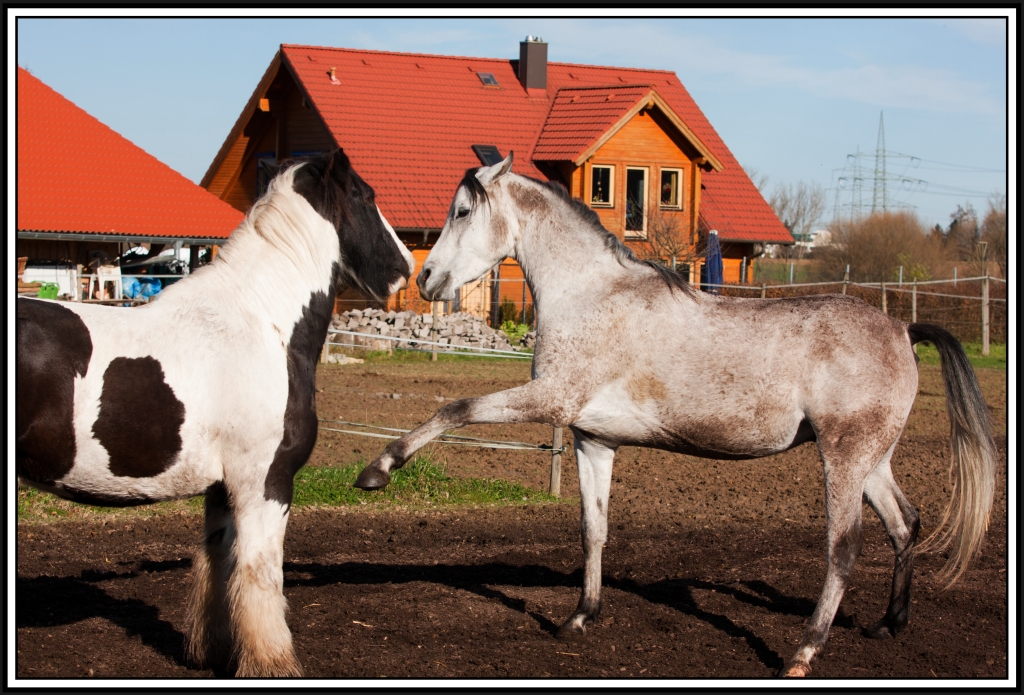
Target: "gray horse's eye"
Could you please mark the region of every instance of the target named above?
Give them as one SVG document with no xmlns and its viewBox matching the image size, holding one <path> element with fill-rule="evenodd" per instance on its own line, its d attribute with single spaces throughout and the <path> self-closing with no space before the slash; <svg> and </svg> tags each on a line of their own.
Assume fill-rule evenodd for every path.
<svg viewBox="0 0 1024 695">
<path fill-rule="evenodd" d="M 470 212 L 469 208 L 463 208 L 458 209 L 456 213 L 456 218 L 464 218 L 468 216 Z"/>
</svg>

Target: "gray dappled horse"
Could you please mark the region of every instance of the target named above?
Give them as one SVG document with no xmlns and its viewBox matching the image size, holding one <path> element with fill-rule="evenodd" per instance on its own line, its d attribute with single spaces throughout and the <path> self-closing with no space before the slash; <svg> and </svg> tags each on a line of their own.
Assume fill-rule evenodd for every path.
<svg viewBox="0 0 1024 695">
<path fill-rule="evenodd" d="M 162 292 L 150 305 L 129 309 L 19 298 L 17 309 L 16 471 L 21 480 L 65 498 L 91 504 L 125 506 L 205 494 L 205 538 L 193 562 L 192 585 L 188 607 L 186 655 L 196 665 L 233 668 L 237 676 L 301 676 L 285 617 L 283 586 L 283 543 L 292 496 L 293 475 L 308 459 L 317 437 L 314 375 L 340 283 L 354 284 L 373 297 L 384 298 L 405 284 L 414 267 L 412 259 L 376 206 L 373 191 L 352 169 L 344 153 L 338 150 L 283 166 L 264 197 L 257 201 L 214 261 Z"/>
<path fill-rule="evenodd" d="M 953 497 L 930 545 L 951 548 L 946 576 L 957 579 L 983 540 L 993 499 L 995 448 L 989 431 L 987 410 L 972 369 L 959 343 L 940 327 L 899 322 L 854 298 L 834 295 L 772 300 L 725 298 L 695 292 L 680 276 L 661 266 L 641 260 L 602 227 L 595 213 L 557 186 L 512 174 L 510 155 L 503 163 L 468 171 L 454 197 L 444 230 L 417 277 L 421 295 L 430 301 L 451 300 L 458 289 L 510 255 L 522 266 L 538 310 L 538 339 L 533 362 L 533 380 L 523 386 L 446 405 L 424 424 L 388 446 L 359 476 L 356 486 L 373 490 L 389 483 L 389 473 L 442 431 L 477 423 L 537 422 L 572 428 L 579 474 L 585 575 L 582 595 L 575 613 L 560 627 L 561 635 L 583 634 L 600 609 L 601 567 L 613 457 L 619 445 L 647 446 L 713 459 L 748 459 L 772 455 L 815 440 L 824 466 L 827 521 L 827 573 L 820 599 L 796 651 L 783 670 L 783 675 L 806 676 L 812 659 L 823 646 L 861 544 L 862 498 L 868 502 L 884 523 L 896 555 L 889 608 L 869 632 L 880 638 L 892 636 L 907 624 L 913 559 L 920 518 L 895 483 L 889 463 L 917 394 L 918 376 L 913 344 L 927 339 L 941 354 L 952 432 Z"/>
</svg>

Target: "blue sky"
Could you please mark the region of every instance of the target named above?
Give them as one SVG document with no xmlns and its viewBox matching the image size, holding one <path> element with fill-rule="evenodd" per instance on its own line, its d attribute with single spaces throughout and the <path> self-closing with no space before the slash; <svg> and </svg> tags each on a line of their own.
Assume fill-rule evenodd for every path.
<svg viewBox="0 0 1024 695">
<path fill-rule="evenodd" d="M 518 58 L 518 44 L 527 34 L 540 35 L 549 45 L 549 60 L 675 70 L 739 161 L 769 177 L 768 185 L 815 181 L 829 189 L 829 217 L 833 209 L 833 190 L 850 153 L 875 151 L 880 111 L 884 112 L 886 149 L 919 159 L 889 159 L 888 172 L 926 181 L 928 185 L 890 191 L 890 198 L 915 205 L 924 222 L 946 224 L 957 205 L 969 201 L 983 214 L 989 194 L 1007 191 L 1007 85 L 1017 78 L 1007 74 L 1007 24 L 1003 19 L 867 18 L 806 19 L 773 17 L 756 19 L 682 18 L 611 19 L 607 18 L 414 18 L 122 19 L 87 17 L 79 18 L 22 18 L 17 21 L 16 62 L 79 106 L 195 182 L 200 180 L 279 46 L 286 43 L 503 58 Z M 862 161 L 871 176 L 873 156 Z M 863 195 L 870 200 L 870 181 Z"/>
</svg>

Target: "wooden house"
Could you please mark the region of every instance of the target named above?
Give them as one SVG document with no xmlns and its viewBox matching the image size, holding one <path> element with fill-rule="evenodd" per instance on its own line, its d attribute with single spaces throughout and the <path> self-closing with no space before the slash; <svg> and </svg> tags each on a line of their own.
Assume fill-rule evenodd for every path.
<svg viewBox="0 0 1024 695">
<path fill-rule="evenodd" d="M 471 58 L 289 45 L 281 46 L 200 184 L 242 212 L 247 210 L 266 185 L 268 165 L 295 156 L 343 146 L 358 172 L 376 189 L 378 205 L 421 265 L 443 225 L 454 190 L 466 169 L 499 160 L 514 150 L 517 173 L 560 183 L 597 212 L 605 226 L 642 256 L 674 260 L 698 281 L 702 238 L 713 228 L 722 240 L 726 282 L 750 281 L 750 260 L 762 253 L 764 244 L 791 244 L 791 237 L 673 72 L 547 62 L 547 44 L 530 37 L 520 44 L 519 60 Z M 519 305 L 527 296 L 520 268 L 509 258 L 493 273 L 500 278 L 500 297 Z M 484 310 L 498 301 L 486 285 L 463 288 L 462 307 Z M 391 301 L 400 308 L 426 309 L 413 284 Z M 340 297 L 338 309 L 360 300 L 351 294 Z"/>
<path fill-rule="evenodd" d="M 17 232 L 16 249 L 20 275 L 26 265 L 43 264 L 67 268 L 88 267 L 120 258 L 130 246 L 146 244 L 153 255 L 166 247 L 189 247 L 194 258 L 201 247 L 221 245 L 243 219 L 243 214 L 196 185 L 72 103 L 23 68 L 17 68 Z"/>
</svg>

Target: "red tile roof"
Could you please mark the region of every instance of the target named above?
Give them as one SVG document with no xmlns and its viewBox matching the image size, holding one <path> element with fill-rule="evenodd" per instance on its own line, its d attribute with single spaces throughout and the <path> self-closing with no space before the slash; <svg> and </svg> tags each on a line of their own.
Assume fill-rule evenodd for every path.
<svg viewBox="0 0 1024 695">
<path fill-rule="evenodd" d="M 586 87 L 625 87 L 641 85 L 652 87 L 723 165 L 723 170 L 704 174 L 701 216 L 717 229 L 723 240 L 792 243 L 792 239 L 673 72 L 548 63 L 546 91 L 522 89 L 515 72 L 518 61 L 283 45 L 282 56 L 338 144 L 343 147 L 362 176 L 377 189 L 380 208 L 396 228 L 441 228 L 456 187 L 466 169 L 480 164 L 470 145 L 477 144 L 497 145 L 502 154 L 516 151 L 516 172 L 546 180 L 535 164 L 537 146 L 544 152 L 557 144 L 540 137 L 559 90 Z M 492 73 L 500 86 L 485 86 L 477 73 Z M 606 122 L 611 115 L 595 113 L 595 120 Z M 331 82 L 331 68 L 335 68 L 336 84 Z"/>
<path fill-rule="evenodd" d="M 149 238 L 226 239 L 244 218 L 242 213 L 190 181 L 94 118 L 23 69 L 18 67 L 18 153 L 18 183 L 17 226 L 18 231 L 84 233 Z"/>
<path fill-rule="evenodd" d="M 575 161 L 581 154 L 619 122 L 636 103 L 651 92 L 650 86 L 640 86 L 565 88 L 558 90 L 532 154 L 534 161 Z"/>
</svg>

